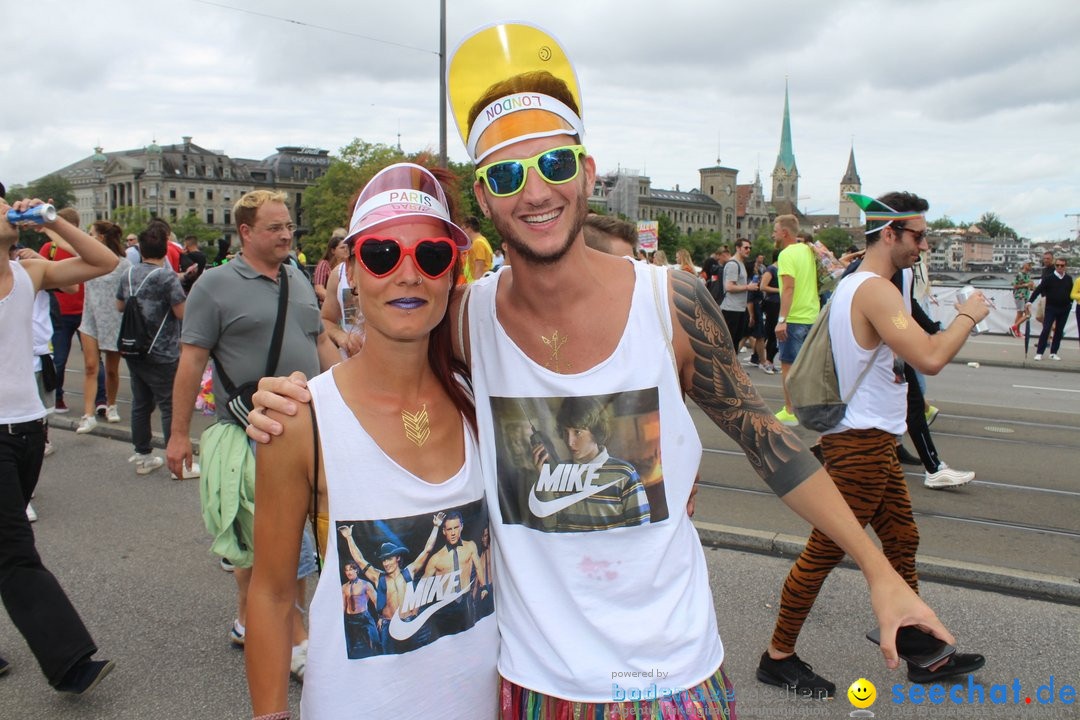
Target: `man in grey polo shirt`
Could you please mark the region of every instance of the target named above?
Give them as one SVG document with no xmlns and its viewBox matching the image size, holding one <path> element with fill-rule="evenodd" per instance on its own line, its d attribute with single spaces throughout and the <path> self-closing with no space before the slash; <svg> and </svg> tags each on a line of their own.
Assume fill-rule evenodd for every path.
<svg viewBox="0 0 1080 720">
<path fill-rule="evenodd" d="M 722 273 L 725 295 L 720 306 L 731 336 L 733 345 L 737 350 L 741 340 L 746 336 L 748 327 L 748 314 L 747 301 L 748 291 L 758 290 L 758 283 L 748 283 L 745 263 L 749 257 L 751 245 L 749 240 L 741 239 L 736 242 L 736 253 L 734 258 L 725 263 Z"/>
<path fill-rule="evenodd" d="M 181 355 L 173 389 L 174 409 L 172 432 L 167 451 L 168 466 L 179 478 L 192 461 L 190 422 L 202 375 L 211 352 L 215 358 L 214 383 L 218 422 L 204 434 L 202 460 L 204 517 L 216 514 L 205 510 L 211 504 L 217 509 L 231 507 L 236 517 L 229 528 L 208 528 L 215 535 L 215 550 L 233 562 L 238 589 L 238 615 L 229 636 L 234 645 L 242 646 L 252 551 L 250 539 L 253 516 L 253 454 L 241 441 L 243 431 L 225 407 L 229 396 L 220 374 L 222 366 L 235 388 L 260 378 L 265 372 L 278 310 L 281 272 L 288 273 L 288 299 L 284 323 L 284 331 L 276 373 L 299 371 L 313 376 L 340 359 L 323 328 L 314 289 L 298 268 L 286 262 L 295 228 L 283 193 L 259 190 L 247 193 L 236 203 L 233 213 L 241 240 L 242 254 L 225 265 L 206 271 L 188 296 L 182 335 Z M 307 643 L 299 611 L 294 616 L 294 658 Z M 301 551 L 300 580 L 315 571 L 312 549 Z M 244 479 L 239 490 L 224 478 L 238 473 Z M 226 552 L 222 547 L 232 537 L 233 543 Z"/>
</svg>

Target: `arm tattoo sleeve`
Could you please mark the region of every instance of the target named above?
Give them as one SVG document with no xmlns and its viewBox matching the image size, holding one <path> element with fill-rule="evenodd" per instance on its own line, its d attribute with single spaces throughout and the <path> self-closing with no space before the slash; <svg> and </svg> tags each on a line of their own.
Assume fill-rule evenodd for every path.
<svg viewBox="0 0 1080 720">
<path fill-rule="evenodd" d="M 689 337 L 693 355 L 693 373 L 689 395 L 720 428 L 737 442 L 754 468 L 776 494 L 782 496 L 797 486 L 821 467 L 792 431 L 780 423 L 766 406 L 739 363 L 721 312 L 702 282 L 685 273 L 674 271 L 671 275 L 677 319 Z"/>
</svg>

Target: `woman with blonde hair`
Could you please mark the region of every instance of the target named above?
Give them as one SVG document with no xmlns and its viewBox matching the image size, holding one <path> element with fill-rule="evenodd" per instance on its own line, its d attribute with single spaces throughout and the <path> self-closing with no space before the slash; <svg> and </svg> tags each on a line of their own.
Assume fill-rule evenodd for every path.
<svg viewBox="0 0 1080 720">
<path fill-rule="evenodd" d="M 680 269 L 696 276 L 698 272 L 690 255 L 689 251 L 684 248 L 679 248 L 676 253 L 676 262 Z"/>
</svg>

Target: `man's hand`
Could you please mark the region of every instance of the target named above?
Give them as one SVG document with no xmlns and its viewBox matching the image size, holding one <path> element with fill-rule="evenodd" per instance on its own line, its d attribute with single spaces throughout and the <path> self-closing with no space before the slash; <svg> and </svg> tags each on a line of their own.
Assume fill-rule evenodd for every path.
<svg viewBox="0 0 1080 720">
<path fill-rule="evenodd" d="M 879 623 L 881 640 L 880 649 L 888 667 L 893 670 L 899 666 L 899 659 L 896 649 L 896 633 L 901 626 L 914 625 L 955 646 L 955 639 L 939 620 L 935 614 L 897 573 L 893 573 L 870 584 L 871 604 Z"/>
<path fill-rule="evenodd" d="M 775 334 L 778 341 L 783 342 L 787 340 L 787 322 L 779 322 L 775 328 Z"/>
<path fill-rule="evenodd" d="M 355 355 L 362 349 L 365 338 L 365 333 L 354 328 L 353 330 L 348 332 L 342 331 L 342 336 L 338 336 L 341 342 L 337 343 L 338 347 L 346 352 L 349 358 Z"/>
<path fill-rule="evenodd" d="M 550 463 L 550 457 L 545 447 L 541 444 L 533 447 L 533 458 L 534 464 L 537 470 L 541 470 L 546 464 Z"/>
<path fill-rule="evenodd" d="M 171 472 L 179 478 L 184 478 L 184 468 L 191 469 L 193 459 L 193 451 L 190 439 L 186 434 L 172 433 L 166 451 L 167 464 Z"/>
<path fill-rule="evenodd" d="M 976 324 L 986 317 L 989 313 L 990 309 L 982 291 L 976 290 L 969 298 L 962 303 L 956 304 L 956 309 L 958 313 L 966 314 L 972 317 Z"/>
<path fill-rule="evenodd" d="M 35 259 L 44 260 L 45 258 L 31 248 L 24 247 L 16 252 L 18 260 L 28 260 Z"/>
<path fill-rule="evenodd" d="M 311 396 L 307 389 L 306 376 L 301 372 L 297 371 L 286 377 L 264 377 L 259 381 L 258 390 L 253 396 L 254 407 L 248 416 L 249 425 L 246 430 L 248 437 L 260 443 L 269 443 L 273 435 L 280 435 L 283 431 L 282 425 L 268 417 L 264 411 L 268 409 L 290 416 L 296 415 L 299 409 L 298 404 L 306 404 L 310 402 Z"/>
</svg>

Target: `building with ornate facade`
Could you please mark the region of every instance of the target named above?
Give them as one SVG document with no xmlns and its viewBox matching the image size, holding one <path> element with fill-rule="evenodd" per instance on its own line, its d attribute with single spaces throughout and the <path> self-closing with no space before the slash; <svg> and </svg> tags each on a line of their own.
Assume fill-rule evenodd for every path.
<svg viewBox="0 0 1080 720">
<path fill-rule="evenodd" d="M 55 172 L 70 182 L 75 198 L 75 206 L 86 223 L 96 219 L 111 219 L 119 207 L 143 207 L 152 215 L 172 222 L 192 213 L 229 240 L 234 234 L 232 207 L 238 198 L 252 189 L 274 189 L 286 192 L 297 226 L 304 228 L 303 192 L 328 170 L 331 162 L 328 150 L 295 146 L 278 147 L 275 153 L 261 160 L 228 157 L 223 151 L 207 149 L 192 142 L 192 137 L 184 136 L 181 143 L 163 146 L 153 143 L 143 148 L 106 152 L 98 146 L 93 154 Z"/>
</svg>

